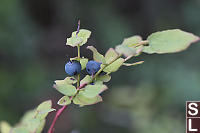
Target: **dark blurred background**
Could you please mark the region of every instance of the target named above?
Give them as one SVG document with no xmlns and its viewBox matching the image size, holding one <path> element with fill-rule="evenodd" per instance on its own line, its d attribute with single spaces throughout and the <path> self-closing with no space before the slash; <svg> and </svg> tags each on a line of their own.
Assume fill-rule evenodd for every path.
<svg viewBox="0 0 200 133">
<path fill-rule="evenodd" d="M 81 28 L 92 30 L 92 35 L 87 44 L 96 46 L 101 53 L 105 53 L 107 49 L 121 43 L 125 37 L 136 35 L 141 35 L 144 39 L 153 32 L 161 30 L 177 28 L 200 35 L 200 0 L 1 0 L 0 3 L 0 120 L 5 120 L 13 125 L 18 122 L 25 111 L 33 108 L 44 100 L 52 99 L 54 108 L 60 108 L 55 104 L 62 95 L 52 88 L 53 80 L 66 78 L 64 65 L 68 56 L 72 57 L 76 55 L 76 49 L 65 46 L 66 38 L 70 36 L 72 31 L 76 30 L 78 18 L 81 20 Z M 88 106 L 81 108 L 73 105 L 68 108 L 57 122 L 55 133 L 136 133 L 167 133 L 171 132 L 178 133 L 183 133 L 185 130 L 185 100 L 200 100 L 200 72 L 199 68 L 200 64 L 199 59 L 200 43 L 195 43 L 188 50 L 180 53 L 160 55 L 149 55 L 143 54 L 137 59 L 133 59 L 130 61 L 145 60 L 144 64 L 133 67 L 123 67 L 117 72 L 112 74 L 112 80 L 108 85 L 109 89 L 103 95 L 104 102 L 93 106 Z M 84 46 L 81 54 L 86 57 L 91 58 L 91 52 Z M 50 113 L 44 132 L 46 132 L 55 113 Z"/>
</svg>

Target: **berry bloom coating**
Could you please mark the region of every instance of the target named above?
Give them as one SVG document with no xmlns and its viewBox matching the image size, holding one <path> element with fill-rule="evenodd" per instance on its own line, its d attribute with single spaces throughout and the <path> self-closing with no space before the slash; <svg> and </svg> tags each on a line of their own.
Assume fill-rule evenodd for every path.
<svg viewBox="0 0 200 133">
<path fill-rule="evenodd" d="M 70 61 L 66 63 L 65 67 L 65 71 L 68 75 L 73 76 L 79 74 L 81 71 L 81 64 L 77 61 Z"/>
<path fill-rule="evenodd" d="M 92 60 L 88 62 L 86 66 L 86 72 L 87 70 L 88 74 L 93 75 L 98 71 L 99 71 L 99 70 L 101 67 L 100 68 L 101 64 L 102 63 L 100 63 Z"/>
</svg>

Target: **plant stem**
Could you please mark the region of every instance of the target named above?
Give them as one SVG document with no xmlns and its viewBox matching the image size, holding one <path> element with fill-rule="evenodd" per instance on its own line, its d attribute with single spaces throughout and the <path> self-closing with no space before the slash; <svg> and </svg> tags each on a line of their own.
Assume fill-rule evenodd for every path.
<svg viewBox="0 0 200 133">
<path fill-rule="evenodd" d="M 78 54 L 78 60 L 80 63 L 80 45 L 77 46 Z M 78 74 L 77 79 L 77 89 L 80 85 L 80 74 Z"/>
<path fill-rule="evenodd" d="M 78 60 L 80 63 L 80 45 L 78 43 L 77 47 L 78 55 Z M 77 89 L 80 85 L 80 74 L 78 74 L 77 77 Z M 78 22 L 77 32 L 76 33 L 76 37 L 78 37 L 78 35 L 80 28 L 80 19 Z"/>
<path fill-rule="evenodd" d="M 78 54 L 78 59 L 80 62 L 80 45 L 77 46 Z"/>
<path fill-rule="evenodd" d="M 64 106 L 57 111 L 52 123 L 48 131 L 48 133 L 53 133 L 54 129 L 54 126 L 58 118 L 67 107 L 68 106 Z"/>
<path fill-rule="evenodd" d="M 80 85 L 80 74 L 78 74 L 77 77 L 77 89 Z"/>
<path fill-rule="evenodd" d="M 136 45 L 134 46 L 137 47 L 142 45 L 146 45 L 149 44 L 149 41 L 147 40 L 143 41 L 142 41 Z"/>
</svg>

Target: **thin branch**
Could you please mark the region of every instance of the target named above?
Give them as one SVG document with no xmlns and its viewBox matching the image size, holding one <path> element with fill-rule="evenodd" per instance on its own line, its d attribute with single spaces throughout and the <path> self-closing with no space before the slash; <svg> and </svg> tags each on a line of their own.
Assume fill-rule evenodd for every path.
<svg viewBox="0 0 200 133">
<path fill-rule="evenodd" d="M 137 47 L 142 45 L 146 45 L 149 44 L 149 41 L 147 40 L 143 41 L 142 41 L 136 45 L 134 46 Z"/>
<path fill-rule="evenodd" d="M 77 47 L 78 56 L 78 60 L 80 63 L 80 47 L 79 43 Z M 78 74 L 77 77 L 77 89 L 80 85 L 80 74 Z M 77 38 L 80 28 L 80 20 L 78 20 L 78 25 L 76 35 Z"/>
<path fill-rule="evenodd" d="M 53 121 L 48 131 L 48 133 L 53 133 L 54 129 L 54 126 L 57 120 L 62 113 L 67 107 L 68 106 L 64 106 L 57 111 Z"/>
</svg>

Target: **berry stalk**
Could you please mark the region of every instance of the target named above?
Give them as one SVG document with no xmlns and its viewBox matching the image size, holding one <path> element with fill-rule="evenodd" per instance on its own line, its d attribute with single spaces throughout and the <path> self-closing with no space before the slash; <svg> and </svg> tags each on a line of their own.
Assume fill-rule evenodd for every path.
<svg viewBox="0 0 200 133">
<path fill-rule="evenodd" d="M 80 85 L 80 74 L 78 74 L 77 77 L 77 89 Z M 80 45 L 77 46 L 78 52 L 78 60 L 80 63 Z"/>
<path fill-rule="evenodd" d="M 77 47 L 78 55 L 78 60 L 80 64 L 80 45 L 78 43 Z M 80 74 L 78 74 L 77 79 L 77 89 L 80 85 Z M 78 22 L 77 33 L 76 31 L 76 36 L 77 38 L 80 28 L 80 19 Z"/>
</svg>

